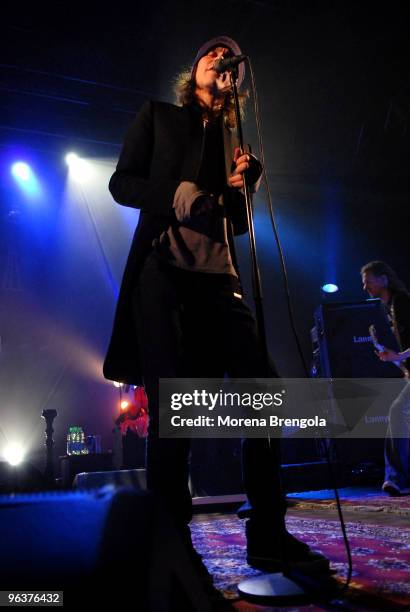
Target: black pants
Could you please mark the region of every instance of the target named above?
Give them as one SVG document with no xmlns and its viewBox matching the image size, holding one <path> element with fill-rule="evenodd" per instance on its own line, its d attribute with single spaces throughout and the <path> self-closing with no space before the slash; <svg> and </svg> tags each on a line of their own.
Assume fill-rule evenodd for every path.
<svg viewBox="0 0 410 612">
<path fill-rule="evenodd" d="M 190 440 L 160 438 L 158 430 L 159 378 L 183 377 L 188 378 L 221 378 L 225 373 L 232 377 L 242 378 L 278 376 L 273 366 L 264 363 L 257 336 L 255 319 L 243 300 L 233 295 L 238 281 L 229 275 L 198 273 L 181 270 L 166 264 L 153 252 L 147 259 L 139 277 L 139 283 L 134 292 L 134 305 L 145 388 L 148 397 L 150 419 L 147 449 L 147 486 L 163 499 L 178 526 L 185 529 L 192 516 L 191 498 L 188 487 Z M 242 467 L 244 487 L 251 507 L 251 518 L 256 524 L 275 532 L 284 527 L 284 506 L 280 483 L 279 440 L 249 439 L 242 440 Z"/>
</svg>

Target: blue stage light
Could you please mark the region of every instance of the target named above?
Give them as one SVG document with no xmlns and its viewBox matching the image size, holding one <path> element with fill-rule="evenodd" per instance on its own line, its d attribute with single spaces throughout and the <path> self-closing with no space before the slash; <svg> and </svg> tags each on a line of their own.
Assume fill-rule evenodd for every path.
<svg viewBox="0 0 410 612">
<path fill-rule="evenodd" d="M 43 193 L 38 180 L 31 167 L 26 162 L 18 161 L 13 164 L 11 168 L 11 174 L 24 194 L 30 198 L 37 198 Z"/>
<path fill-rule="evenodd" d="M 11 170 L 12 174 L 17 180 L 26 182 L 29 181 L 31 174 L 31 170 L 29 166 L 29 165 L 24 162 L 17 162 L 12 165 L 12 166 Z"/>
<path fill-rule="evenodd" d="M 334 293 L 338 291 L 339 289 L 339 287 L 335 284 L 331 283 L 327 283 L 322 286 L 322 290 L 326 293 Z"/>
</svg>

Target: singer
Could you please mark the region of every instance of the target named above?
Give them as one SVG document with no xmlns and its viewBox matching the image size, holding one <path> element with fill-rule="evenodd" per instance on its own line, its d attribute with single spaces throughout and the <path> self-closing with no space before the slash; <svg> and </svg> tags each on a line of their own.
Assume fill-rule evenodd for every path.
<svg viewBox="0 0 410 612">
<path fill-rule="evenodd" d="M 229 74 L 215 70 L 215 63 L 223 58 L 242 53 L 237 43 L 225 35 L 206 42 L 197 53 L 190 71 L 178 80 L 176 90 L 179 105 L 150 101 L 145 103 L 127 132 L 116 170 L 108 186 L 117 203 L 139 209 L 140 215 L 124 274 L 115 317 L 113 332 L 103 371 L 107 378 L 132 384 L 144 384 L 148 396 L 150 417 L 146 464 L 148 486 L 168 509 L 198 569 L 206 579 L 211 579 L 192 545 L 189 528 L 192 512 L 188 481 L 190 443 L 188 439 L 160 439 L 158 419 L 158 380 L 162 377 L 221 377 L 225 373 L 233 377 L 277 377 L 276 369 L 262 359 L 254 317 L 244 301 L 235 251 L 234 236 L 247 232 L 246 210 L 242 192 L 244 172 L 255 191 L 262 167 L 255 157 L 238 149 L 234 131 L 235 117 Z M 328 572 L 328 561 L 291 535 L 285 529 L 285 504 L 280 486 L 277 442 L 258 439 L 245 439 L 242 446 L 243 479 L 250 506 L 250 516 L 246 525 L 248 563 L 255 567 L 274 571 L 279 568 L 281 560 L 280 541 L 284 544 L 286 557 L 290 563 L 302 562 Z M 238 65 L 238 86 L 242 84 L 245 72 L 244 63 Z"/>
</svg>

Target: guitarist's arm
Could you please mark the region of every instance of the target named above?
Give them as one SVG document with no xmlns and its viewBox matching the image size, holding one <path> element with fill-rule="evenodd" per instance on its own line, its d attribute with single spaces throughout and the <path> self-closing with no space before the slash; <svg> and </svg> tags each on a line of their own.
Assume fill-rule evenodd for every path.
<svg viewBox="0 0 410 612">
<path fill-rule="evenodd" d="M 410 348 L 407 349 L 401 352 L 397 352 L 384 346 L 384 349 L 381 351 L 375 351 L 381 361 L 388 362 L 393 362 L 400 367 L 403 371 L 404 375 L 406 379 L 410 379 L 410 374 L 409 370 L 405 366 L 405 361 L 410 358 Z"/>
<path fill-rule="evenodd" d="M 385 347 L 383 351 L 378 351 L 377 353 L 381 361 L 385 361 L 392 362 L 396 361 L 401 362 L 409 358 L 410 358 L 410 348 L 406 349 L 406 350 L 401 352 L 397 352 L 389 348 Z"/>
</svg>

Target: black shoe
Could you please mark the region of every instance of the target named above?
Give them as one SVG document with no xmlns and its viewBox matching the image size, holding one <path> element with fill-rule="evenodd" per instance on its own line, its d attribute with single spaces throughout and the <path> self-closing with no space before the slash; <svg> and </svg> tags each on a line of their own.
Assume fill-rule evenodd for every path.
<svg viewBox="0 0 410 612">
<path fill-rule="evenodd" d="M 397 497 L 398 496 L 409 495 L 410 493 L 410 488 L 408 487 L 400 487 L 395 483 L 393 481 L 387 480 L 383 483 L 382 488 L 382 490 L 386 493 L 387 493 L 391 496 Z"/>
<path fill-rule="evenodd" d="M 328 559 L 319 553 L 312 551 L 309 546 L 296 538 L 286 531 L 282 535 L 276 534 L 274 536 L 270 535 L 265 531 L 263 538 L 262 531 L 254 529 L 249 520 L 246 525 L 247 545 L 247 563 L 254 568 L 263 571 L 272 572 L 283 571 L 287 567 L 311 574 L 331 575 L 334 571 L 330 570 Z"/>
<path fill-rule="evenodd" d="M 203 561 L 202 556 L 193 548 L 189 551 L 189 556 L 196 573 L 200 579 L 201 583 L 205 585 L 213 585 L 213 577 L 209 572 Z"/>
<path fill-rule="evenodd" d="M 219 610 L 233 610 L 233 609 L 230 603 L 217 588 L 213 585 L 213 578 L 206 567 L 200 554 L 192 547 L 189 551 L 189 556 L 195 571 L 202 585 L 204 591 L 207 597 L 212 610 L 218 611 Z"/>
</svg>

